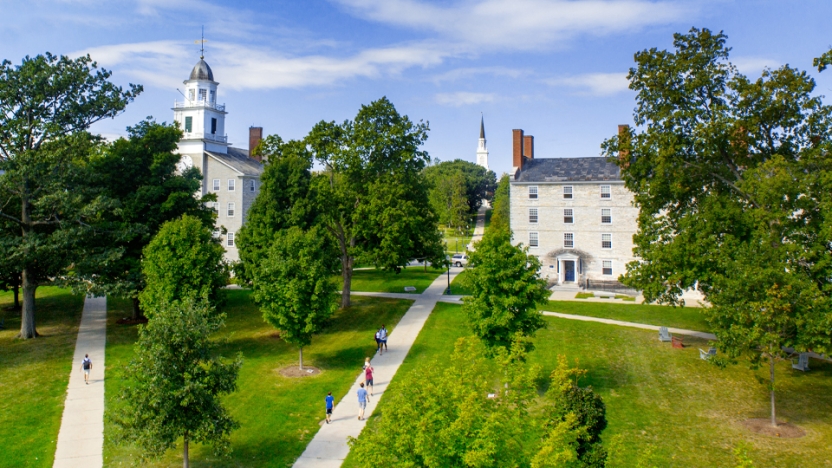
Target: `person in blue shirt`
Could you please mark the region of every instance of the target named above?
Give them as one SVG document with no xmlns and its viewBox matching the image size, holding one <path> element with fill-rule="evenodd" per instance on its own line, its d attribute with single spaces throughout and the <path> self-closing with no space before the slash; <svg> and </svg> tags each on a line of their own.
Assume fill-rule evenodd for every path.
<svg viewBox="0 0 832 468">
<path fill-rule="evenodd" d="M 367 401 L 368 399 L 368 395 L 367 391 L 364 387 L 364 383 L 360 383 L 360 387 L 357 392 L 359 406 L 359 410 L 358 419 L 363 421 Z"/>
<path fill-rule="evenodd" d="M 331 392 L 328 392 L 328 393 L 325 399 L 326 403 L 326 422 L 328 425 L 331 421 L 331 417 L 334 404 L 334 399 Z"/>
</svg>

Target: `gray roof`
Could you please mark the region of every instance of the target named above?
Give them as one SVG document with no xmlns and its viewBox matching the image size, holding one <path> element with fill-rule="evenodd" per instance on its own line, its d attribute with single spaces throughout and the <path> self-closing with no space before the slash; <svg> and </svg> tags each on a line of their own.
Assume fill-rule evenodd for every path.
<svg viewBox="0 0 832 468">
<path fill-rule="evenodd" d="M 224 154 L 215 152 L 205 152 L 207 154 L 231 167 L 244 175 L 259 177 L 263 172 L 263 164 L 255 160 L 248 157 L 248 150 L 239 148 L 227 147 L 228 154 Z"/>
<path fill-rule="evenodd" d="M 204 60 L 200 58 L 200 61 L 196 64 L 192 70 L 190 75 L 189 80 L 207 80 L 214 81 L 212 70 Z"/>
<path fill-rule="evenodd" d="M 515 182 L 553 182 L 584 181 L 621 181 L 619 167 L 615 164 L 610 162 L 604 157 L 585 157 L 583 158 L 547 158 L 524 160 L 523 169 L 516 174 Z"/>
</svg>

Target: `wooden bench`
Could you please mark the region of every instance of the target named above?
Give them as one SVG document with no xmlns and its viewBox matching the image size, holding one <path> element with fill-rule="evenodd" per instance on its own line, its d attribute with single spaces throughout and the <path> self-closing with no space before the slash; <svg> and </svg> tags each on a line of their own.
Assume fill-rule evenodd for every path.
<svg viewBox="0 0 832 468">
<path fill-rule="evenodd" d="M 671 340 L 671 336 L 669 332 L 667 327 L 660 327 L 659 332 L 659 341 L 664 342 L 672 341 Z"/>
<path fill-rule="evenodd" d="M 678 336 L 672 336 L 672 347 L 675 348 L 680 348 L 680 349 L 684 348 L 683 342 L 683 338 Z"/>
</svg>

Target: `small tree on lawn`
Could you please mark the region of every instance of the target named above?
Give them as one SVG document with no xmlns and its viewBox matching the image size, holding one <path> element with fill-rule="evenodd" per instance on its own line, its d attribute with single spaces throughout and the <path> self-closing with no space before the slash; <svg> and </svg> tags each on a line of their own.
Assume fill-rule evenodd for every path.
<svg viewBox="0 0 832 468">
<path fill-rule="evenodd" d="M 147 325 L 140 326 L 138 340 L 134 348 L 136 356 L 127 369 L 126 386 L 121 395 L 122 406 L 117 409 L 114 422 L 117 429 L 116 442 L 121 443 L 136 443 L 142 450 L 140 457 L 144 460 L 159 458 L 182 438 L 184 467 L 189 467 L 189 446 L 191 442 L 212 444 L 216 454 L 228 453 L 230 432 L 239 426 L 221 403 L 220 397 L 236 391 L 236 381 L 242 362 L 241 355 L 229 362 L 216 354 L 217 343 L 209 337 L 222 327 L 225 315 L 216 312 L 206 298 L 195 298 L 190 296 L 181 301 L 165 302 L 145 308 L 150 318 Z"/>
<path fill-rule="evenodd" d="M 531 337 L 539 329 L 545 327 L 545 322 L 537 309 L 537 305 L 547 300 L 549 295 L 545 281 L 539 277 L 540 264 L 536 257 L 527 254 L 526 250 L 511 244 L 509 231 L 501 230 L 488 233 L 476 246 L 476 250 L 470 254 L 469 265 L 464 281 L 472 294 L 464 299 L 463 309 L 467 314 L 469 325 L 477 336 L 490 348 L 499 346 L 508 347 L 517 333 Z"/>
<path fill-rule="evenodd" d="M 224 250 L 218 238 L 214 237 L 211 229 L 205 226 L 203 220 L 186 214 L 179 219 L 163 224 L 159 232 L 145 248 L 142 269 L 146 282 L 146 286 L 139 296 L 144 311 L 152 311 L 166 304 L 192 297 L 196 298 L 205 297 L 215 306 L 221 301 L 221 288 L 227 284 L 228 276 L 227 269 L 223 261 Z"/>
<path fill-rule="evenodd" d="M 333 247 L 322 230 L 314 228 L 306 232 L 296 226 L 276 233 L 267 257 L 261 260 L 253 272 L 254 298 L 263 312 L 264 319 L 280 331 L 282 339 L 299 347 L 299 368 L 303 370 L 303 347 L 311 344 L 312 336 L 319 331 L 338 307 L 336 286 L 332 278 L 338 271 L 337 253 L 332 252 Z"/>
</svg>

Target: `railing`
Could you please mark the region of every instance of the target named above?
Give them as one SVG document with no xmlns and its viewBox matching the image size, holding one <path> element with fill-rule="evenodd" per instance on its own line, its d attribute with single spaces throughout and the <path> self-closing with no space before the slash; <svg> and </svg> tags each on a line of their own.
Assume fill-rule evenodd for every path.
<svg viewBox="0 0 832 468">
<path fill-rule="evenodd" d="M 184 101 L 175 101 L 174 105 L 174 109 L 179 109 L 199 107 L 206 107 L 214 109 L 218 111 L 225 112 L 225 104 L 220 104 L 206 100 L 186 100 Z"/>
<path fill-rule="evenodd" d="M 207 133 L 185 132 L 183 139 L 202 139 L 214 141 L 222 143 L 227 143 L 227 136 Z"/>
</svg>

